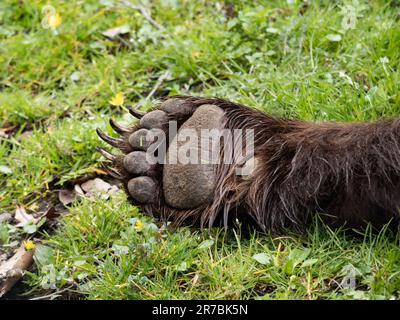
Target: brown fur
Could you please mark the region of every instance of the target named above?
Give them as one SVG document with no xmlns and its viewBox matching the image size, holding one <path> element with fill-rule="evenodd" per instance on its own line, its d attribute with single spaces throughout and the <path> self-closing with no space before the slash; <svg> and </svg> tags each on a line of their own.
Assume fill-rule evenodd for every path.
<svg viewBox="0 0 400 320">
<path fill-rule="evenodd" d="M 249 128 L 255 130 L 255 156 L 261 160 L 252 179 L 245 180 L 235 175 L 234 166 L 221 164 L 217 168 L 217 185 L 212 203 L 195 210 L 176 210 L 165 205 L 161 193 L 157 204 L 141 206 L 145 211 L 165 219 L 171 220 L 179 224 L 191 224 L 198 223 L 202 226 L 212 226 L 219 219 L 226 225 L 228 220 L 249 216 L 264 230 L 280 231 L 284 228 L 303 229 L 314 214 L 319 213 L 330 226 L 338 226 L 359 227 L 370 221 L 374 226 L 380 226 L 392 219 L 397 221 L 399 217 L 400 197 L 400 119 L 389 119 L 368 123 L 315 123 L 296 120 L 279 119 L 241 105 L 214 98 L 177 97 L 183 100 L 182 113 L 174 116 L 182 123 L 191 115 L 194 109 L 203 104 L 214 104 L 225 110 L 225 120 L 224 124 L 225 128 L 244 129 Z"/>
</svg>

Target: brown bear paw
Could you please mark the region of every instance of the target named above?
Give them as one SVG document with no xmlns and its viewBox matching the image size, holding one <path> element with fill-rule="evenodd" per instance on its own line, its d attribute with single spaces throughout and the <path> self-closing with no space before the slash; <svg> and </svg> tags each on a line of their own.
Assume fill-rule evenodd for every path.
<svg viewBox="0 0 400 320">
<path fill-rule="evenodd" d="M 134 204 L 139 206 L 148 213 L 168 220 L 191 223 L 198 221 L 202 223 L 214 221 L 216 216 L 229 201 L 220 197 L 216 189 L 219 182 L 228 178 L 236 180 L 227 168 L 234 166 L 244 168 L 250 165 L 254 166 L 254 156 L 244 160 L 233 159 L 235 163 L 221 164 L 223 154 L 221 144 L 223 140 L 221 133 L 226 125 L 226 118 L 225 113 L 229 108 L 221 103 L 222 100 L 187 97 L 174 97 L 165 100 L 156 108 L 146 114 L 135 109 L 129 109 L 132 115 L 140 119 L 139 123 L 127 128 L 121 126 L 110 119 L 110 125 L 121 137 L 113 139 L 98 128 L 97 132 L 99 137 L 112 146 L 121 150 L 123 155 L 114 155 L 102 147 L 96 148 L 112 164 L 106 168 L 112 176 L 123 181 L 126 189 Z M 229 185 L 238 184 L 232 180 Z"/>
</svg>

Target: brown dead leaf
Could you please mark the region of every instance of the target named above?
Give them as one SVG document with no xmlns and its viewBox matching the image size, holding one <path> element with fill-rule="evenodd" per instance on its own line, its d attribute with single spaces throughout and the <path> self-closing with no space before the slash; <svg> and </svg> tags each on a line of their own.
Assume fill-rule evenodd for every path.
<svg viewBox="0 0 400 320">
<path fill-rule="evenodd" d="M 71 190 L 66 189 L 58 191 L 58 195 L 59 201 L 65 206 L 74 202 L 77 198 L 78 197 L 75 191 L 76 190 Z"/>
<path fill-rule="evenodd" d="M 18 223 L 16 226 L 17 227 L 23 227 L 28 224 L 31 223 L 36 224 L 39 220 L 39 218 L 35 218 L 33 215 L 27 214 L 25 208 L 21 206 L 17 206 L 14 219 L 19 222 Z"/>
<path fill-rule="evenodd" d="M 53 206 L 51 207 L 47 210 L 46 211 L 43 216 L 44 216 L 48 219 L 50 220 L 54 220 L 56 218 L 60 216 L 60 213 L 55 210 L 57 209 Z"/>
</svg>

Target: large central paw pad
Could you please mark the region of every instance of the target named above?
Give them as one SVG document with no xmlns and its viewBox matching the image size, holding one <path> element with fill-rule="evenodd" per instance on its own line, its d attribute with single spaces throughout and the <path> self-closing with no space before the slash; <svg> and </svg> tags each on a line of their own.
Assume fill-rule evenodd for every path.
<svg viewBox="0 0 400 320">
<path fill-rule="evenodd" d="M 122 138 L 113 138 L 108 136 L 99 129 L 97 131 L 100 137 L 109 144 L 120 149 L 124 155 L 116 156 L 100 147 L 97 149 L 113 164 L 108 170 L 111 175 L 124 181 L 127 191 L 134 201 L 140 205 L 165 205 L 177 209 L 192 209 L 202 207 L 212 201 L 216 182 L 215 165 L 215 156 L 219 157 L 217 146 L 212 143 L 213 134 L 219 134 L 212 129 L 221 129 L 225 112 L 217 106 L 209 104 L 200 105 L 195 108 L 179 98 L 172 98 L 161 104 L 158 109 L 145 114 L 133 109 L 129 110 L 135 117 L 140 118 L 140 122 L 132 127 L 124 128 L 111 120 L 110 125 L 116 132 L 120 134 Z M 173 132 L 172 128 L 176 128 L 177 132 Z"/>
<path fill-rule="evenodd" d="M 221 128 L 224 112 L 219 107 L 212 105 L 202 105 L 193 114 L 180 128 L 177 134 L 172 141 L 168 149 L 166 162 L 163 172 L 163 185 L 165 200 L 167 204 L 175 208 L 182 209 L 189 209 L 196 208 L 212 201 L 216 180 L 215 163 L 211 163 L 213 154 L 217 154 L 219 150 L 215 150 L 216 147 L 210 144 L 211 135 L 204 136 L 212 130 Z M 209 150 L 204 150 L 203 145 L 207 144 Z"/>
</svg>

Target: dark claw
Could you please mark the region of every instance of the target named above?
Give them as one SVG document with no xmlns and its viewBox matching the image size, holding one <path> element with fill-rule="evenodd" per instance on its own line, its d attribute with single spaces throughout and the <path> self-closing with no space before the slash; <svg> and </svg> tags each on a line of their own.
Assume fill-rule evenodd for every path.
<svg viewBox="0 0 400 320">
<path fill-rule="evenodd" d="M 100 152 L 105 158 L 111 161 L 115 161 L 116 158 L 117 157 L 103 148 L 98 146 L 96 146 L 96 150 Z"/>
<path fill-rule="evenodd" d="M 123 142 L 123 140 L 119 138 L 114 138 L 110 137 L 104 133 L 101 129 L 97 128 L 96 131 L 99 137 L 104 141 L 114 147 L 119 147 Z"/>
<path fill-rule="evenodd" d="M 123 180 L 124 178 L 122 174 L 120 172 L 113 168 L 105 167 L 103 168 L 106 170 L 108 174 L 114 178 L 119 180 Z"/>
<path fill-rule="evenodd" d="M 128 109 L 130 113 L 130 114 L 139 119 L 140 119 L 147 113 L 137 110 L 137 108 L 132 107 L 128 107 L 130 108 Z"/>
<path fill-rule="evenodd" d="M 116 123 L 114 120 L 110 119 L 109 121 L 110 125 L 113 129 L 116 132 L 121 134 L 124 133 L 129 133 L 130 131 L 129 129 L 122 126 Z"/>
</svg>

